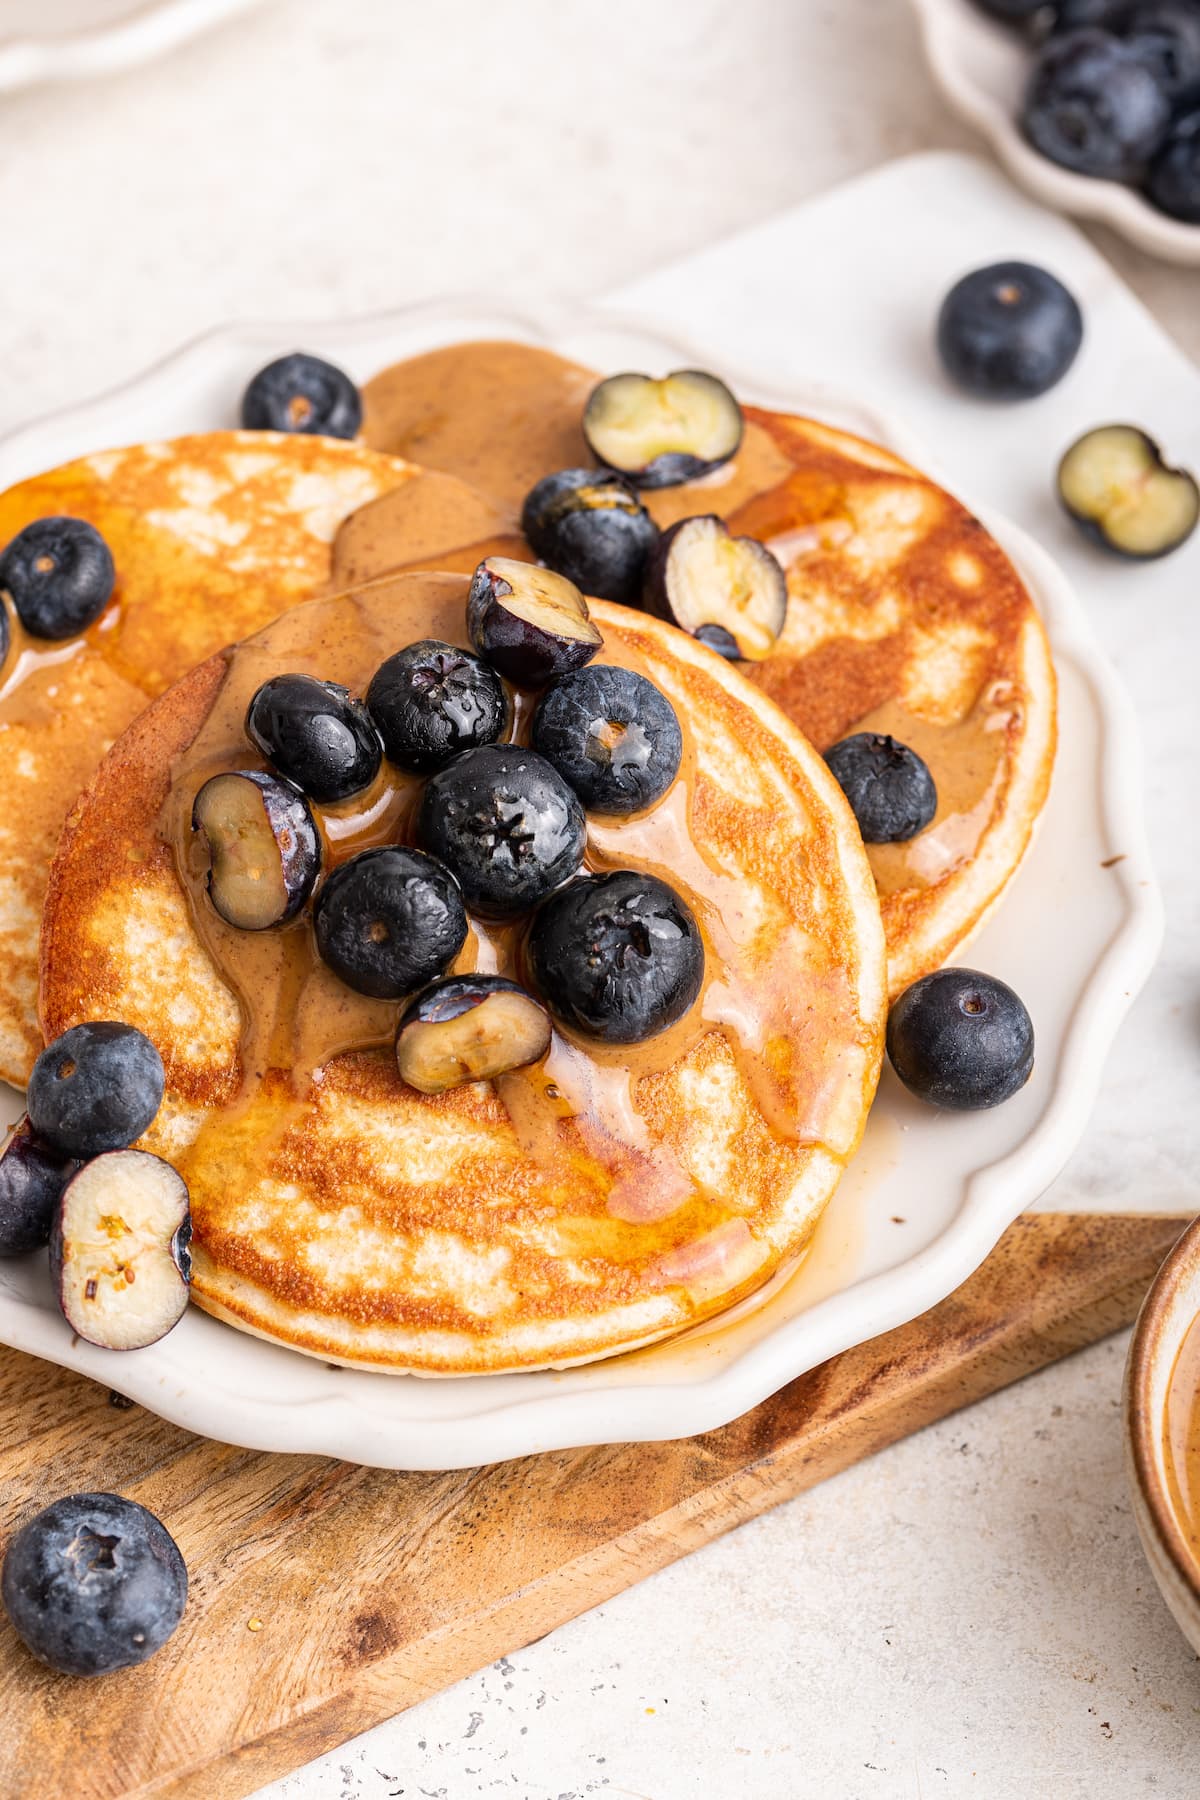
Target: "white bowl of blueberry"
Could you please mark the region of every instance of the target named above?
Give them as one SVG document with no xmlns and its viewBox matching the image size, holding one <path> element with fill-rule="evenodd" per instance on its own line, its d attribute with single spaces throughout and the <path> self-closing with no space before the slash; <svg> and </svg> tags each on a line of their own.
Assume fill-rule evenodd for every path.
<svg viewBox="0 0 1200 1800">
<path fill-rule="evenodd" d="M 1011 174 L 1039 199 L 1060 210 L 1106 222 L 1149 253 L 1200 265 L 1200 0 L 914 0 L 933 74 L 955 110 L 984 133 Z"/>
</svg>

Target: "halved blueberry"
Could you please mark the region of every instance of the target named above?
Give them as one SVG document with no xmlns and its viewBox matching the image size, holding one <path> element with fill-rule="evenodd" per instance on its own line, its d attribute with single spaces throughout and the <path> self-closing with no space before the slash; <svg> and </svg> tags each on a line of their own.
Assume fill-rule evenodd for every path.
<svg viewBox="0 0 1200 1800">
<path fill-rule="evenodd" d="M 949 966 L 920 979 L 904 991 L 891 1007 L 886 1031 L 888 1055 L 899 1078 L 915 1094 L 937 1107 L 959 1110 L 977 1110 L 1000 1104 L 1024 1086 L 1033 1068 L 1034 1030 L 1027 1010 L 1015 992 L 1002 981 L 977 971 Z"/>
<path fill-rule="evenodd" d="M 931 823 L 936 813 L 937 795 L 933 778 L 925 762 L 911 748 L 884 734 L 860 732 L 845 739 L 827 750 L 825 759 L 850 804 L 865 843 L 901 842 L 912 838 Z"/>
<path fill-rule="evenodd" d="M 81 1160 L 128 1146 L 150 1127 L 161 1105 L 165 1083 L 163 1064 L 156 1046 L 135 1027 L 117 1021 L 88 1021 L 68 1029 L 39 1055 L 31 1073 L 27 1095 L 29 1119 L 37 1136 L 63 1155 Z"/>
<path fill-rule="evenodd" d="M 971 271 L 954 285 L 943 302 L 937 324 L 937 346 L 945 370 L 960 387 L 983 398 L 1020 399 L 1040 395 L 1060 381 L 1074 361 L 1083 339 L 1083 319 L 1079 306 L 1067 288 L 1047 270 L 1024 262 L 1004 262 Z"/>
<path fill-rule="evenodd" d="M 386 756 L 396 766 L 424 775 L 442 767 L 457 753 L 497 740 L 505 730 L 509 714 L 508 698 L 501 679 L 489 665 L 469 652 L 438 640 L 422 640 L 390 656 L 374 674 L 366 695 L 366 706 L 381 738 Z"/>
<path fill-rule="evenodd" d="M 694 916 L 682 897 L 661 880 L 639 871 L 619 871 L 580 878 L 546 901 L 534 917 L 526 950 L 536 987 L 557 1019 L 581 1033 L 611 1043 L 630 1044 L 652 1037 L 682 1017 L 694 1003 L 702 987 L 705 961 L 702 939 Z"/>
<path fill-rule="evenodd" d="M 417 850 L 383 847 L 366 850 L 334 871 L 324 883 L 314 908 L 314 928 L 319 955 L 350 988 L 375 998 L 398 999 L 443 973 L 461 950 L 467 935 L 467 920 L 458 884 L 445 866 Z"/>
<path fill-rule="evenodd" d="M 1155 157 L 1150 169 L 1145 191 L 1152 202 L 1166 213 L 1187 223 L 1200 224 L 1200 110 L 1191 110 L 1176 120 L 1167 139 Z"/>
<path fill-rule="evenodd" d="M 67 516 L 53 516 L 34 521 L 11 540 L 0 559 L 0 589 L 8 591 L 21 624 L 31 636 L 59 641 L 82 633 L 101 615 L 111 598 L 115 583 L 115 570 L 111 552 L 98 531 L 84 520 Z"/>
<path fill-rule="evenodd" d="M 667 792 L 678 772 L 682 755 L 682 733 L 675 709 L 656 686 L 639 673 L 608 665 L 592 665 L 559 679 L 543 696 L 533 717 L 532 746 L 563 775 L 588 810 L 609 814 L 628 814 L 653 805 Z"/>
<path fill-rule="evenodd" d="M 162 1158 L 140 1150 L 126 1149 L 100 1155 L 87 1162 L 66 1185 L 54 1223 L 50 1245 L 50 1267 L 62 1313 L 77 1335 L 91 1343 L 119 1351 L 146 1348 L 174 1328 L 185 1312 L 189 1296 L 191 1227 L 188 1188 L 179 1173 Z"/>
<path fill-rule="evenodd" d="M 1050 39 L 1037 60 L 1024 103 L 1021 123 L 1032 145 L 1052 161 L 1083 174 L 1123 181 L 1136 180 L 1167 135 L 1171 116 L 1170 103 L 1154 75 L 1131 47 L 1102 29 L 1085 29 Z"/>
<path fill-rule="evenodd" d="M 242 428 L 353 439 L 362 423 L 362 399 L 356 386 L 340 367 L 308 353 L 294 352 L 274 360 L 259 371 L 246 388 L 241 405 Z"/>
<path fill-rule="evenodd" d="M 1191 472 L 1166 465 L 1157 443 L 1139 428 L 1127 425 L 1112 425 L 1089 430 L 1069 448 L 1058 467 L 1058 493 L 1065 510 L 1090 540 L 1116 555 L 1148 561 L 1171 553 L 1190 538 L 1200 518 L 1200 487 Z"/>
<path fill-rule="evenodd" d="M 290 784 L 273 775 L 257 771 L 234 771 L 210 777 L 197 793 L 192 810 L 192 829 L 202 837 L 208 854 L 207 890 L 213 907 L 226 922 L 242 930 L 261 930 L 280 925 L 296 915 L 311 894 L 321 867 L 321 840 L 306 800 Z"/>
<path fill-rule="evenodd" d="M 658 528 L 631 485 L 614 470 L 565 469 L 545 477 L 527 494 L 522 511 L 522 532 L 539 558 L 585 593 L 621 603 L 636 604 L 640 594 L 645 563 L 658 538 Z"/>
<path fill-rule="evenodd" d="M 637 373 L 618 374 L 603 381 L 591 393 L 583 415 L 583 434 L 598 460 L 630 477 L 638 487 L 649 489 L 680 484 L 704 475 L 736 455 L 743 433 L 743 416 L 737 400 L 723 381 L 704 371 L 680 369 L 659 380 Z"/>
<path fill-rule="evenodd" d="M 26 1114 L 11 1129 L 0 1152 L 0 1257 L 18 1256 L 47 1244 L 62 1191 L 78 1165 L 72 1158 L 64 1156 L 37 1138 Z"/>
<path fill-rule="evenodd" d="M 247 738 L 278 771 L 310 798 L 321 803 L 333 803 L 349 798 L 373 782 L 382 762 L 382 748 L 378 733 L 363 702 L 352 699 L 345 688 L 301 673 L 275 676 L 259 687 L 249 704 L 245 724 Z"/>
<path fill-rule="evenodd" d="M 681 520 L 664 533 L 647 564 L 643 601 L 646 610 L 671 622 L 732 660 L 728 645 L 735 645 L 738 660 L 762 661 L 771 653 L 785 625 L 788 596 L 785 572 L 775 556 L 757 538 L 733 537 L 717 515 L 701 515 Z"/>
<path fill-rule="evenodd" d="M 575 585 L 556 572 L 510 558 L 490 557 L 477 566 L 467 598 L 467 629 L 476 652 L 518 686 L 537 687 L 586 663 L 598 652 L 604 639 L 590 618 L 586 601 Z"/>
<path fill-rule="evenodd" d="M 421 1093 L 435 1095 L 474 1081 L 490 1079 L 542 1060 L 549 1050 L 552 1034 L 550 1019 L 541 1004 L 514 982 L 495 975 L 474 974 L 447 978 L 426 989 L 409 1007 L 400 1021 L 396 1041 L 397 1064 L 402 1078 Z"/>
<path fill-rule="evenodd" d="M 418 834 L 425 847 L 455 872 L 471 909 L 498 917 L 510 917 L 527 910 L 573 875 L 582 861 L 586 839 L 585 816 L 576 795 L 550 763 L 534 751 L 514 745 L 488 745 L 461 755 L 427 782 L 418 818 Z"/>
</svg>

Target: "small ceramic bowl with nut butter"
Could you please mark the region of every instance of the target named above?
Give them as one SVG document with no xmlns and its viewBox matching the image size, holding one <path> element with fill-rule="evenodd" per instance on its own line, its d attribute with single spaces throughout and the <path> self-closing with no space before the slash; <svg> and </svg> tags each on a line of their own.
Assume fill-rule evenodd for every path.
<svg viewBox="0 0 1200 1800">
<path fill-rule="evenodd" d="M 1136 1522 L 1146 1556 L 1162 1595 L 1192 1648 L 1200 1655 L 1200 1222 L 1198 1218 L 1185 1232 L 1163 1264 L 1144 1302 L 1130 1345 L 1125 1374 L 1123 1407 L 1126 1456 Z"/>
</svg>

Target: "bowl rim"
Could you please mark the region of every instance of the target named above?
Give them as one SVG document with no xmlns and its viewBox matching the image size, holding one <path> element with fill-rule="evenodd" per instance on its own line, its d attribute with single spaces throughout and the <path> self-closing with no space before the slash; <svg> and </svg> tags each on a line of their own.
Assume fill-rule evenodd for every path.
<svg viewBox="0 0 1200 1800">
<path fill-rule="evenodd" d="M 1165 1381 L 1168 1389 L 1181 1346 L 1183 1333 L 1169 1341 L 1168 1330 L 1173 1308 L 1178 1304 L 1185 1274 L 1200 1266 L 1200 1216 L 1192 1221 L 1169 1252 L 1150 1287 L 1136 1320 L 1127 1355 L 1125 1387 L 1123 1401 L 1131 1474 L 1164 1554 L 1168 1557 L 1180 1581 L 1200 1604 L 1200 1554 L 1190 1546 L 1171 1500 L 1163 1472 L 1164 1408 L 1150 1404 L 1155 1371 L 1170 1341 L 1171 1365 Z"/>
</svg>

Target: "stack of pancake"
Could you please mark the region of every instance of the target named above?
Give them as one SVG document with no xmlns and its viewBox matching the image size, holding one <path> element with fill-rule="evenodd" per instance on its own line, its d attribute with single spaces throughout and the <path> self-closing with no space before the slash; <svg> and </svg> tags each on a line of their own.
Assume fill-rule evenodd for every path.
<svg viewBox="0 0 1200 1800">
<path fill-rule="evenodd" d="M 232 703 L 250 677 L 299 670 L 361 690 L 383 656 L 422 636 L 464 643 L 467 576 L 484 554 L 529 555 L 518 524 L 522 497 L 544 473 L 593 461 L 580 435 L 581 410 L 598 376 L 526 345 L 454 346 L 385 371 L 368 385 L 362 444 L 239 431 L 96 455 L 21 484 L 0 498 L 0 546 L 34 517 L 70 512 L 97 526 L 119 572 L 115 600 L 88 634 L 64 646 L 15 637 L 0 678 L 0 760 L 10 800 L 0 821 L 0 1074 L 22 1086 L 43 1040 L 86 1018 L 126 1019 L 155 1040 L 167 1070 L 167 1100 L 144 1144 L 177 1164 L 192 1192 L 196 1302 L 245 1329 L 328 1359 L 397 1371 L 461 1373 L 563 1365 L 641 1345 L 721 1312 L 801 1256 L 861 1136 L 879 1074 L 887 999 L 953 954 L 995 903 L 1020 862 L 1047 791 L 1054 748 L 1054 678 L 1044 631 L 1021 581 L 995 542 L 954 499 L 886 451 L 813 422 L 750 409 L 739 455 L 711 476 L 644 496 L 658 524 L 710 512 L 771 546 L 788 573 L 785 633 L 763 662 L 733 665 L 671 626 L 607 602 L 592 603 L 606 660 L 638 667 L 669 697 L 684 727 L 685 759 L 676 787 L 656 809 L 626 821 L 589 821 L 588 866 L 647 869 L 687 895 L 705 936 L 707 982 L 687 1029 L 621 1054 L 558 1031 L 545 1066 L 428 1097 L 402 1083 L 380 1018 L 362 1038 L 312 1035 L 313 995 L 240 988 L 197 918 L 168 822 L 195 767 L 258 767 Z M 820 752 L 862 729 L 892 733 L 924 757 L 939 789 L 935 821 L 910 842 L 867 846 Z M 458 968 L 486 967 L 486 933 L 472 932 Z"/>
</svg>

